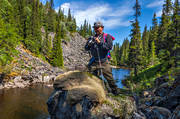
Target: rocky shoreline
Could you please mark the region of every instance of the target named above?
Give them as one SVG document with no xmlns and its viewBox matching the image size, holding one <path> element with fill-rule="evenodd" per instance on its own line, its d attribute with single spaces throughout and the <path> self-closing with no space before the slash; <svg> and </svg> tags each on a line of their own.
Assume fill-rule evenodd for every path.
<svg viewBox="0 0 180 119">
<path fill-rule="evenodd" d="M 72 34 L 68 33 L 69 41 L 62 40 L 64 41 L 62 42 L 63 52 L 64 64 L 65 68 L 64 69 L 56 68 L 58 67 L 53 67 L 48 63 L 36 57 L 22 45 L 17 46 L 16 50 L 19 52 L 15 59 L 9 68 L 9 70 L 11 73 L 7 75 L 2 73 L 1 75 L 0 73 L 0 89 L 9 88 L 22 88 L 27 87 L 33 84 L 39 83 L 48 84 L 52 82 L 55 78 L 57 75 L 61 74 L 70 70 L 84 70 L 85 66 L 88 62 L 90 58 L 88 53 L 84 50 L 84 48 L 86 41 L 84 38 L 77 33 Z M 52 39 L 54 38 L 52 34 L 53 33 L 49 34 Z"/>
<path fill-rule="evenodd" d="M 54 76 L 50 77 L 45 77 L 44 80 L 39 78 L 40 79 L 36 78 L 33 80 L 31 80 L 31 77 L 27 76 L 18 76 L 14 78 L 13 81 L 4 83 L 2 84 L 0 84 L 0 90 L 3 89 L 19 88 L 23 88 L 31 86 L 35 84 L 43 84 L 49 86 L 54 86 L 52 85 L 53 83 L 53 79 L 55 78 Z M 25 80 L 26 79 L 28 80 Z"/>
<path fill-rule="evenodd" d="M 44 61 L 43 61 L 38 58 L 34 56 L 28 51 L 25 49 L 24 49 L 22 45 L 21 45 L 16 48 L 19 53 L 17 57 L 16 56 L 16 61 L 14 62 L 10 68 L 11 72 L 11 73 L 6 75 L 2 73 L 1 75 L 0 73 L 0 81 L 1 81 L 0 85 L 0 89 L 8 88 L 22 88 L 27 87 L 33 84 L 39 83 L 43 83 L 47 84 L 54 80 L 55 77 L 60 74 L 65 72 L 62 69 L 50 66 L 51 65 Z"/>
</svg>

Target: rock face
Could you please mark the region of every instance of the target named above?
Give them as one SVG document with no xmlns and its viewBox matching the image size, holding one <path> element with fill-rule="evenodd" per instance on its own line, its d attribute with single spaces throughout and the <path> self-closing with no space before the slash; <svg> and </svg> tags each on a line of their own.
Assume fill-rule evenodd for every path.
<svg viewBox="0 0 180 119">
<path fill-rule="evenodd" d="M 55 91 L 54 92 L 49 99 L 47 103 L 48 105 L 48 110 L 50 114 L 52 119 L 86 119 L 91 118 L 91 109 L 99 104 L 101 104 L 105 99 L 105 93 L 100 80 L 96 77 L 91 75 L 90 74 L 77 71 L 72 71 L 74 72 L 69 72 L 63 75 L 58 76 L 55 81 L 54 86 Z"/>
<path fill-rule="evenodd" d="M 23 88 L 32 84 L 33 83 L 46 83 L 52 81 L 58 75 L 63 73 L 63 70 L 55 67 L 53 67 L 48 63 L 44 61 L 43 61 L 36 57 L 30 52 L 24 48 L 22 47 L 24 46 L 20 45 L 16 48 L 19 52 L 19 53 L 17 57 L 16 56 L 16 60 L 13 64 L 13 67 L 10 68 L 12 73 L 11 73 L 9 77 L 6 77 L 2 74 L 0 74 L 0 89 L 5 88 L 17 88 L 15 87 Z"/>
<path fill-rule="evenodd" d="M 156 88 L 155 95 L 163 97 L 167 94 L 168 94 L 170 90 L 170 87 L 168 83 L 169 82 L 161 84 L 157 89 Z"/>
<path fill-rule="evenodd" d="M 22 88 L 28 86 L 33 83 L 45 83 L 54 80 L 56 76 L 63 73 L 64 71 L 63 70 L 59 68 L 53 67 L 48 63 L 44 61 L 43 61 L 39 58 L 35 57 L 32 53 L 24 48 L 23 45 L 19 45 L 16 49 L 19 53 L 17 57 L 15 57 L 15 62 L 13 63 L 13 67 L 9 68 L 11 72 L 16 72 L 16 74 L 11 75 L 7 77 L 4 77 L 4 74 L 0 74 L 0 89 L 5 88 L 15 88 L 17 87 Z M 69 37 L 69 41 L 61 40 L 64 42 L 62 43 L 63 51 L 64 65 L 66 69 L 70 70 L 74 70 L 76 69 L 80 70 L 84 70 L 85 66 L 86 65 L 87 65 L 90 58 L 88 53 L 84 50 L 84 48 L 86 41 L 84 38 L 77 33 L 73 33 L 73 34 L 68 33 L 67 36 Z M 53 41 L 55 34 L 51 32 L 49 35 L 51 39 L 51 41 Z M 44 28 L 41 28 L 43 35 L 44 33 Z M 42 37 L 44 38 L 44 34 Z"/>
<path fill-rule="evenodd" d="M 69 41 L 64 41 L 64 40 L 62 41 L 63 45 L 62 48 L 63 46 L 63 54 L 64 62 L 64 66 L 70 69 L 71 70 L 77 69 L 79 70 L 81 68 L 86 66 L 84 65 L 87 65 L 90 58 L 89 54 L 85 51 L 84 47 L 87 41 L 81 36 L 80 37 L 79 33 L 75 33 L 72 35 L 68 35 L 70 39 Z"/>
<path fill-rule="evenodd" d="M 130 97 L 126 96 L 106 96 L 101 80 L 94 76 L 85 72 L 76 71 L 72 71 L 61 75 L 59 75 L 54 83 L 54 91 L 50 97 L 47 103 L 48 107 L 48 110 L 51 117 L 51 119 L 128 119 L 132 118 L 133 113 L 135 112 L 136 108 L 134 100 Z"/>
</svg>

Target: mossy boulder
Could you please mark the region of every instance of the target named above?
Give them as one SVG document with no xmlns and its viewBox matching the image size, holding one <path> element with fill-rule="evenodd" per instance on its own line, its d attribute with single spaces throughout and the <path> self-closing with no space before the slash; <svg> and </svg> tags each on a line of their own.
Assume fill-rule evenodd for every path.
<svg viewBox="0 0 180 119">
<path fill-rule="evenodd" d="M 51 118 L 62 119 L 72 119 L 70 118 L 77 119 L 82 119 L 91 118 L 92 116 L 92 108 L 94 108 L 99 105 L 103 103 L 106 98 L 106 96 L 101 80 L 94 76 L 90 74 L 85 72 L 75 71 L 71 71 L 64 74 L 57 76 L 57 77 L 54 83 L 54 89 L 55 89 L 53 93 L 49 99 L 47 103 L 48 105 L 48 110 L 51 116 Z"/>
</svg>

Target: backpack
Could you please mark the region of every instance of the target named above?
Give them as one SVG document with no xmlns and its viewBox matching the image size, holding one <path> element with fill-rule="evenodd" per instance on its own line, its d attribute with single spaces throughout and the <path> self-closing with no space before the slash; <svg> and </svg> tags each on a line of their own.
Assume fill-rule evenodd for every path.
<svg viewBox="0 0 180 119">
<path fill-rule="evenodd" d="M 111 55 L 109 50 L 107 55 L 108 59 L 109 61 L 111 59 Z M 104 42 L 106 42 L 106 40 L 105 40 L 108 34 L 106 33 L 103 34 Z M 114 37 L 110 35 L 111 36 L 113 41 L 116 39 Z"/>
<path fill-rule="evenodd" d="M 95 58 L 93 56 L 89 61 L 88 65 L 86 66 L 90 67 L 93 63 L 95 60 Z M 108 34 L 106 33 L 104 33 L 103 36 L 104 42 L 106 42 L 106 38 Z M 111 59 L 111 55 L 109 50 L 107 56 L 108 60 L 110 60 Z M 114 37 L 110 35 L 111 36 L 113 41 L 116 39 Z"/>
</svg>

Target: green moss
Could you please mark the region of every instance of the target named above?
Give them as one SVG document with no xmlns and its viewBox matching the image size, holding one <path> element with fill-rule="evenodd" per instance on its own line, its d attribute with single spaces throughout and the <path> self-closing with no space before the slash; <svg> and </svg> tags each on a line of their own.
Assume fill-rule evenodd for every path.
<svg viewBox="0 0 180 119">
<path fill-rule="evenodd" d="M 102 103 L 113 107 L 114 107 L 113 104 L 108 100 L 106 100 Z"/>
<path fill-rule="evenodd" d="M 121 94 L 117 95 L 117 96 L 110 94 L 108 94 L 108 96 L 115 100 L 119 102 L 123 102 L 122 101 L 127 99 L 127 95 Z"/>
<path fill-rule="evenodd" d="M 116 115 L 122 115 L 122 110 L 120 109 L 115 108 L 114 110 L 113 108 L 113 113 Z"/>
<path fill-rule="evenodd" d="M 88 72 L 83 72 L 91 78 L 94 76 L 94 75 Z"/>
</svg>

